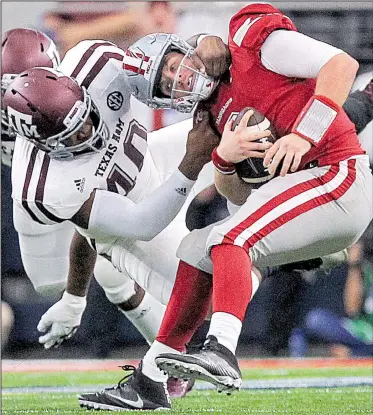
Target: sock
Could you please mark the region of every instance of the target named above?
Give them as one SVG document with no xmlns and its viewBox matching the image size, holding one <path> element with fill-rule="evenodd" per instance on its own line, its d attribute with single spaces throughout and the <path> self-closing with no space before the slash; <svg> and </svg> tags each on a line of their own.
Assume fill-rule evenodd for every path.
<svg viewBox="0 0 373 415">
<path fill-rule="evenodd" d="M 213 313 L 220 312 L 231 314 L 236 317 L 242 322 L 245 316 L 247 306 L 252 296 L 253 287 L 252 280 L 252 266 L 250 257 L 244 249 L 238 246 L 225 244 L 214 246 L 211 251 L 211 255 L 213 264 Z"/>
<path fill-rule="evenodd" d="M 185 350 L 185 345 L 190 342 L 192 336 L 196 330 L 202 323 L 208 312 L 211 301 L 212 287 L 212 279 L 210 275 L 193 267 L 185 262 L 180 261 L 174 286 L 159 332 L 156 339 L 157 341 L 174 349 L 181 351 Z"/>
<path fill-rule="evenodd" d="M 126 316 L 142 335 L 144 337 L 148 344 L 152 344 L 156 337 L 158 332 L 161 325 L 162 319 L 165 312 L 166 306 L 162 304 L 149 294 L 145 292 L 143 299 L 139 305 L 139 306 L 132 310 L 128 311 L 124 311 L 119 308 L 120 311 Z"/>
<path fill-rule="evenodd" d="M 142 368 L 142 373 L 149 378 L 157 382 L 166 382 L 168 377 L 168 376 L 156 366 L 155 359 L 159 354 L 166 353 L 180 353 L 176 350 L 155 340 L 148 351 L 145 355 L 143 359 Z"/>
<path fill-rule="evenodd" d="M 209 332 L 208 332 L 207 336 L 211 335 L 216 337 L 219 343 L 227 348 L 234 354 L 235 354 L 239 336 L 241 332 L 242 322 L 236 317 L 231 314 L 221 312 L 217 312 L 212 315 Z"/>
</svg>

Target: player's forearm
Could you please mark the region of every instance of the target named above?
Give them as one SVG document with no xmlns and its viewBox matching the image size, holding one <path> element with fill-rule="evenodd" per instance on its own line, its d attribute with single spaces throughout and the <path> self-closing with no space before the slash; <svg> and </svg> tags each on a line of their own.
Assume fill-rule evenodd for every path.
<svg viewBox="0 0 373 415">
<path fill-rule="evenodd" d="M 329 98 L 341 107 L 348 96 L 355 78 L 359 65 L 357 61 L 350 56 L 344 53 L 341 53 L 330 59 L 321 69 L 317 78 L 317 82 L 315 91 L 315 95 L 322 95 Z"/>
<path fill-rule="evenodd" d="M 247 199 L 251 192 L 251 187 L 241 179 L 236 173 L 231 175 L 225 175 L 215 170 L 215 185 L 219 193 L 226 198 L 235 205 L 243 205 Z"/>
<path fill-rule="evenodd" d="M 76 231 L 71 243 L 70 252 L 70 264 L 68 277 L 66 291 L 70 294 L 81 297 L 83 297 L 87 295 L 88 288 L 92 277 L 97 255 L 95 251 L 90 247 L 86 238 L 77 232 Z"/>
<path fill-rule="evenodd" d="M 103 191 L 96 191 L 96 193 L 90 216 L 88 230 L 93 234 L 107 235 L 121 238 L 148 241 L 152 239 L 166 227 L 176 216 L 185 202 L 194 182 L 185 177 L 178 169 L 171 177 L 151 194 L 136 204 L 129 199 L 114 193 Z"/>
</svg>

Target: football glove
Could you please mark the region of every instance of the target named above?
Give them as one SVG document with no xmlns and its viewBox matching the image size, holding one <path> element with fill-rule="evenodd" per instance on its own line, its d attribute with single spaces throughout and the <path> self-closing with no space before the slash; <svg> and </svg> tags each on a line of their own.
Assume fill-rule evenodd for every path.
<svg viewBox="0 0 373 415">
<path fill-rule="evenodd" d="M 53 347 L 57 348 L 63 341 L 72 337 L 77 330 L 80 324 L 82 316 L 86 306 L 86 297 L 79 297 L 65 292 L 59 301 L 49 308 L 45 314 L 41 318 L 36 329 L 40 332 L 45 334 L 39 338 L 39 343 L 43 344 L 46 349 Z"/>
</svg>

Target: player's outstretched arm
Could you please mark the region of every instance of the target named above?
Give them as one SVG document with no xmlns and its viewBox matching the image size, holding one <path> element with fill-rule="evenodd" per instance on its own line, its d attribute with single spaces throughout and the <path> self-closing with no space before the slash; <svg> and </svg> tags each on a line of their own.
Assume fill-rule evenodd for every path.
<svg viewBox="0 0 373 415">
<path fill-rule="evenodd" d="M 97 233 L 122 238 L 128 238 L 147 241 L 152 239 L 166 227 L 175 217 L 183 205 L 201 170 L 205 164 L 211 160 L 212 149 L 218 144 L 219 138 L 209 124 L 209 117 L 207 112 L 202 119 L 188 134 L 187 149 L 186 153 L 178 168 L 165 183 L 137 204 L 125 197 L 118 194 L 96 189 L 78 212 L 71 220 L 77 225 L 88 230 L 93 236 Z"/>
</svg>

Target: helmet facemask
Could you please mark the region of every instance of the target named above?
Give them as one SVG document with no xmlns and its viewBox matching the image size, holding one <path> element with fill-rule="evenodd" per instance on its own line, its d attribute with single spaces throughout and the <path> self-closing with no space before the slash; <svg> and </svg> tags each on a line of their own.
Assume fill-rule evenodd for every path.
<svg viewBox="0 0 373 415">
<path fill-rule="evenodd" d="M 207 99 L 211 95 L 217 84 L 211 77 L 203 73 L 189 64 L 192 62 L 193 49 L 190 49 L 185 55 L 180 63 L 174 79 L 170 100 L 171 108 L 181 112 L 187 113 L 191 112 L 199 101 Z M 179 78 L 184 71 L 189 72 L 188 79 L 187 90 L 181 89 L 178 85 Z"/>
<path fill-rule="evenodd" d="M 77 156 L 91 152 L 99 152 L 106 147 L 109 136 L 109 132 L 107 127 L 103 120 L 99 109 L 92 100 L 84 87 L 82 86 L 84 101 L 77 101 L 63 121 L 64 124 L 67 128 L 61 133 L 51 136 L 44 140 L 32 140 L 36 146 L 49 153 L 50 158 L 64 160 L 69 160 Z M 87 121 L 89 116 L 92 121 L 92 131 L 90 137 L 83 141 L 77 144 L 71 143 L 71 137 L 75 134 L 79 132 Z"/>
</svg>

